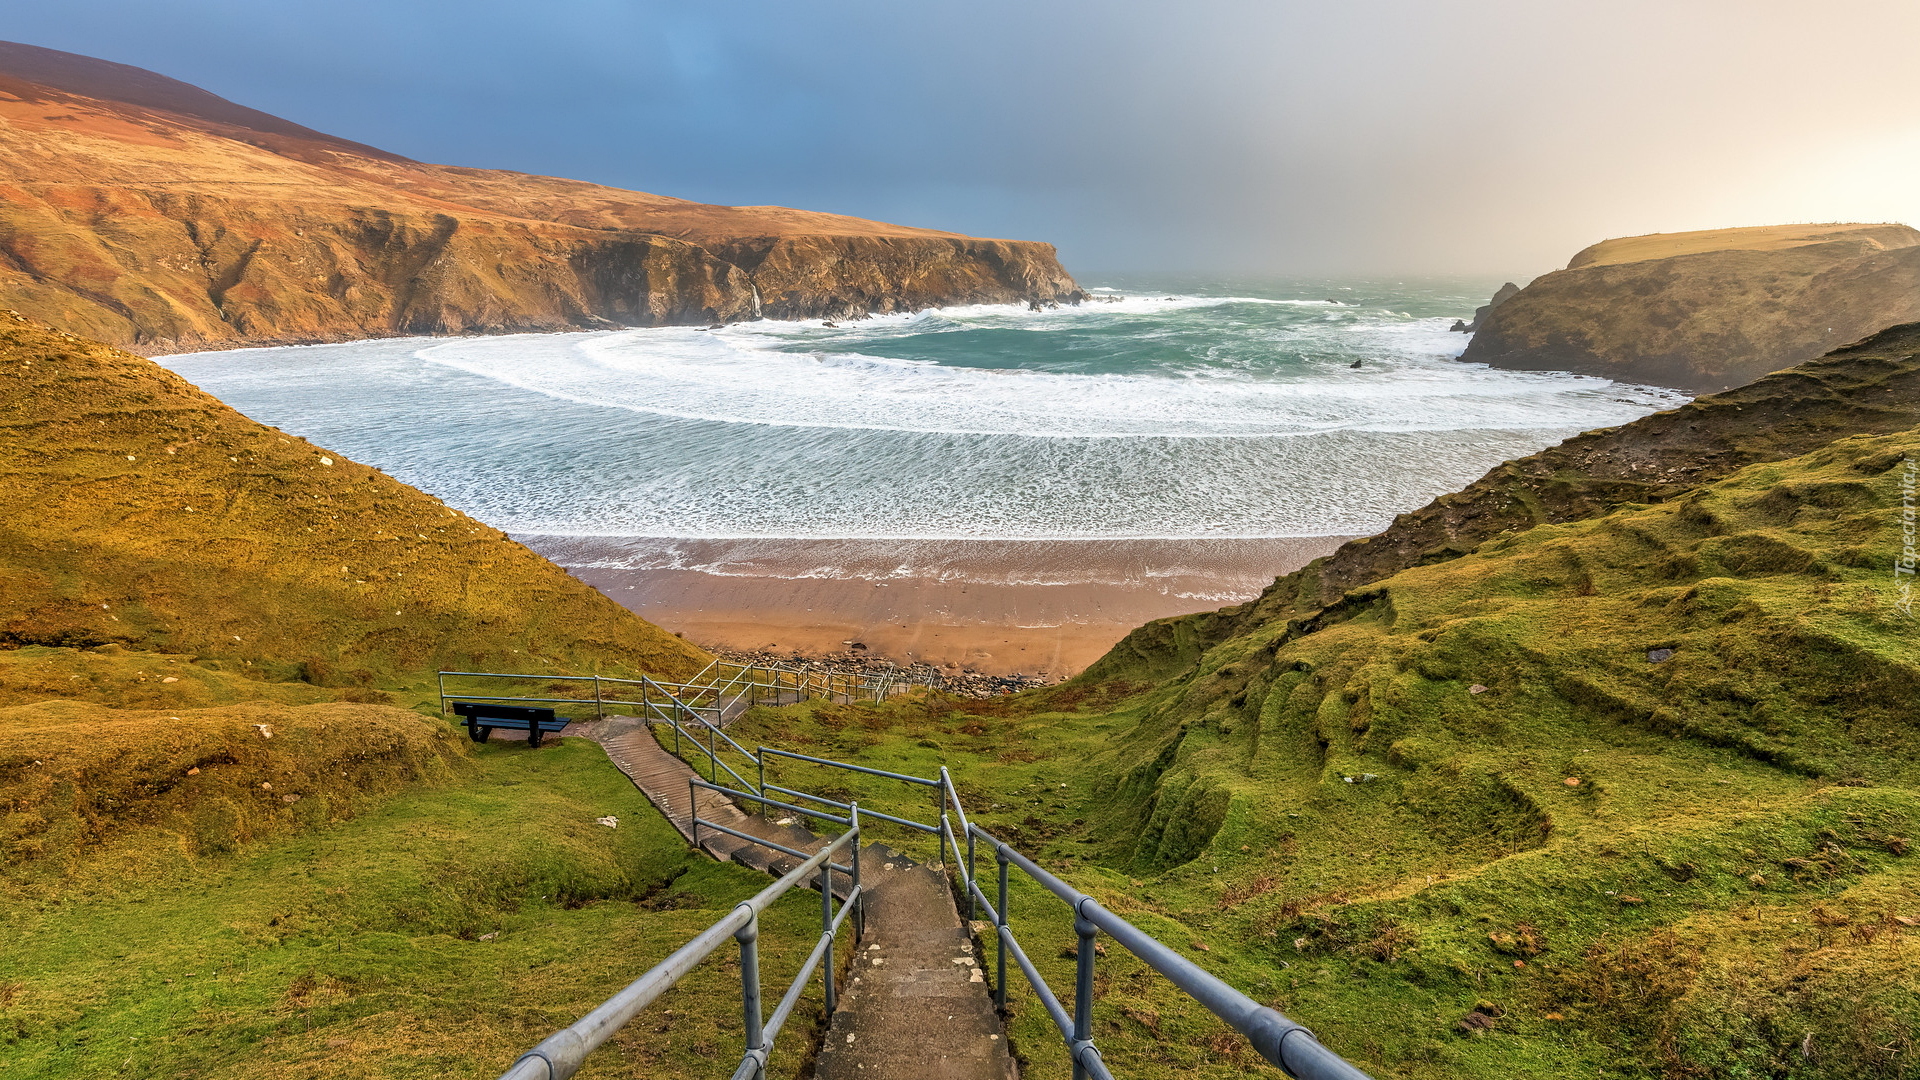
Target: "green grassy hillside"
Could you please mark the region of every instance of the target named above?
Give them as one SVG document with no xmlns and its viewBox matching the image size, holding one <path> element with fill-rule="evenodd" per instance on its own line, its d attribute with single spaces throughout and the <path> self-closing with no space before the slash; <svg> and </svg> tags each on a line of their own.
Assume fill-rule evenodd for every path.
<svg viewBox="0 0 1920 1080">
<path fill-rule="evenodd" d="M 1138 872 L 1220 864 L 1203 890 L 1261 951 L 1338 979 L 1300 988 L 1298 1012 L 1323 1012 L 1400 1075 L 1421 1075 L 1420 1058 L 1451 1074 L 1489 1052 L 1452 1050 L 1444 1037 L 1482 997 L 1499 1007 L 1485 1027 L 1520 1062 L 1571 1044 L 1596 1068 L 1614 1054 L 1675 1075 L 1902 1076 L 1920 1023 L 1920 944 L 1906 920 L 1920 920 L 1920 868 L 1906 857 L 1920 818 L 1920 628 L 1893 608 L 1902 463 L 1920 456 L 1920 433 L 1850 439 L 1785 463 L 1757 466 L 1671 503 L 1523 533 L 1456 560 L 1406 571 L 1348 595 L 1308 620 L 1266 625 L 1209 652 L 1193 675 L 1163 689 L 1115 757 L 1127 768 L 1097 794 L 1096 832 L 1110 861 Z M 1359 1022 L 1385 1002 L 1394 1021 Z"/>
<path fill-rule="evenodd" d="M 1085 707 L 1098 688 L 1083 684 L 957 713 L 927 706 L 756 716 L 754 733 L 922 772 L 947 760 L 980 819 L 1255 995 L 1314 1027 L 1323 1039 L 1380 1077 L 1910 1077 L 1920 1036 L 1920 626 L 1894 608 L 1902 475 L 1920 447 L 1920 430 L 1850 438 L 1785 461 L 1753 466 L 1659 505 L 1627 505 L 1588 520 L 1516 532 L 1461 557 L 1400 571 L 1306 616 L 1259 623 L 1204 652 L 1189 672 L 1113 706 Z M 1118 1075 L 1225 1077 L 1252 1066 L 1224 1030 L 1118 956 L 1102 988 L 1101 1039 Z M 1016 894 L 1016 919 L 1047 956 L 1072 941 L 1060 908 L 1030 891 Z M 1031 1076 L 1054 1076 L 1060 1059 L 1030 998 L 1014 1027 Z M 842 780 L 839 790 L 883 809 L 901 793 Z M 1067 960 L 1051 960 L 1060 988 L 1070 985 Z"/>
<path fill-rule="evenodd" d="M 545 1036 L 580 1016 L 766 884 L 764 875 L 691 855 L 677 833 L 590 742 L 570 738 L 530 752 L 521 743 L 472 747 L 436 721 L 383 706 L 245 707 L 157 716 L 63 703 L 0 710 L 0 803 L 13 838 L 0 886 L 0 1077 L 294 1078 L 493 1076 Z M 739 1051 L 738 974 L 729 949 L 709 962 L 594 1058 L 581 1077 L 680 1078 L 697 1061 L 723 1076 Z M 763 917 L 762 952 L 768 986 L 784 986 L 818 936 L 818 900 L 801 891 Z M 807 1059 L 806 1029 L 821 1011 L 816 982 L 774 1060 L 773 1076 L 792 1078 Z"/>
<path fill-rule="evenodd" d="M 414 680 L 438 667 L 477 666 L 492 670 L 683 674 L 705 665 L 706 654 L 647 623 L 498 532 L 373 469 L 249 420 L 150 361 L 0 312 L 0 500 L 9 510 L 0 521 L 0 647 L 120 645 L 137 651 L 194 655 L 203 664 L 345 687 Z"/>
</svg>

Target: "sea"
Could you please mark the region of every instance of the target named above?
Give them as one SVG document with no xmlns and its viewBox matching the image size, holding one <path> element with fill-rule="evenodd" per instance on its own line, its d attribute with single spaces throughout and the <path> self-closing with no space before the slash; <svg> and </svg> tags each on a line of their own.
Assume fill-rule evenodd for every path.
<svg viewBox="0 0 1920 1080">
<path fill-rule="evenodd" d="M 1112 275 L 1094 280 L 1089 303 L 1053 308 L 962 306 L 860 319 L 465 337 L 421 337 L 162 356 L 160 362 L 254 418 L 374 466 L 514 535 L 563 548 L 570 538 L 617 538 L 624 567 L 725 570 L 728 558 L 765 566 L 768 545 L 786 541 L 883 541 L 885 566 L 791 565 L 792 575 L 944 573 L 940 566 L 914 566 L 915 550 L 938 563 L 958 541 L 1243 540 L 1363 535 L 1500 464 L 1592 428 L 1622 423 L 1690 399 L 1681 391 L 1570 374 L 1503 371 L 1458 361 L 1468 336 L 1448 328 L 1483 302 L 1498 282 L 1460 279 L 1284 279 Z"/>
</svg>

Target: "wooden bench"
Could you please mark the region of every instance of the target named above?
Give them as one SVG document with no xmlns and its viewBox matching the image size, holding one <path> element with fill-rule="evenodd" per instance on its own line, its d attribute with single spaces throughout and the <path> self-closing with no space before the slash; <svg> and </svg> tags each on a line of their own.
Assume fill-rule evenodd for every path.
<svg viewBox="0 0 1920 1080">
<path fill-rule="evenodd" d="M 557 717 L 552 708 L 538 708 L 463 701 L 453 703 L 453 710 L 456 715 L 464 718 L 471 740 L 477 743 L 485 743 L 495 728 L 502 728 L 527 731 L 529 747 L 539 748 L 544 732 L 558 732 L 570 722 L 565 718 Z"/>
</svg>

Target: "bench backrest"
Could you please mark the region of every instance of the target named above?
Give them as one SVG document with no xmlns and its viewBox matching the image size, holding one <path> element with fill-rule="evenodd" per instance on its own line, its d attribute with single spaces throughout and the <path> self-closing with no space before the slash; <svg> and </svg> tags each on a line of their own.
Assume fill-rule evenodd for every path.
<svg viewBox="0 0 1920 1080">
<path fill-rule="evenodd" d="M 493 719 L 517 721 L 525 723 L 558 723 L 554 709 L 505 705 L 477 702 L 453 702 L 453 710 L 456 715 L 477 719 Z"/>
</svg>

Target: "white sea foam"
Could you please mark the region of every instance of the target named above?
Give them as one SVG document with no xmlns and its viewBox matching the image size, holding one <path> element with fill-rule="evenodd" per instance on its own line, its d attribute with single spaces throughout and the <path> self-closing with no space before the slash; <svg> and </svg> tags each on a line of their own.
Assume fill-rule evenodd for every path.
<svg viewBox="0 0 1920 1080">
<path fill-rule="evenodd" d="M 1320 370 L 1255 374 L 1226 365 L 1162 374 L 1088 374 L 1018 368 L 959 367 L 858 351 L 856 338 L 878 338 L 885 328 L 862 326 L 845 336 L 793 324 L 755 323 L 714 331 L 668 328 L 601 333 L 454 340 L 423 347 L 419 358 L 509 386 L 576 403 L 692 420 L 791 427 L 1057 438 L 1290 436 L 1332 431 L 1407 432 L 1460 429 L 1519 430 L 1620 422 L 1669 403 L 1669 393 L 1573 375 L 1496 371 L 1447 359 L 1460 340 L 1436 340 L 1445 320 L 1411 320 L 1401 324 L 1378 322 L 1344 328 L 1340 357 L 1371 351 L 1373 367 L 1363 374 L 1333 377 Z M 1032 312 L 982 308 L 920 314 L 893 322 L 922 325 L 971 313 L 974 326 L 984 322 L 1088 321 L 1113 313 L 1075 310 Z M 1202 308 L 1249 301 L 1184 298 L 1152 303 Z M 797 340 L 818 345 L 805 352 L 793 351 Z"/>
<path fill-rule="evenodd" d="M 1619 423 L 1686 400 L 1673 392 L 1562 374 L 1498 371 L 1456 361 L 1464 341 L 1432 303 L 1187 296 L 1164 292 L 1050 310 L 985 305 L 879 317 L 842 324 L 753 322 L 711 331 L 665 328 L 613 332 L 398 340 L 179 356 L 165 362 L 253 416 L 370 463 L 508 531 L 564 536 L 740 538 L 1242 538 L 1364 534 L 1486 470 L 1581 430 Z M 830 578 L 888 572 L 887 567 L 829 561 L 799 571 Z"/>
</svg>

